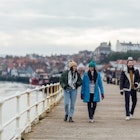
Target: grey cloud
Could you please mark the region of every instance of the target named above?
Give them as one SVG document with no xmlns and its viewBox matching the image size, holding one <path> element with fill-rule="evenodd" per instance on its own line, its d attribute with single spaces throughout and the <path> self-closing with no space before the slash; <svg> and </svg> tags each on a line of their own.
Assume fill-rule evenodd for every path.
<svg viewBox="0 0 140 140">
<path fill-rule="evenodd" d="M 24 1 L 15 1 L 15 3 L 9 2 L 6 7 L 7 8 L 3 7 L 4 11 L 3 12 L 7 14 L 8 17 L 4 16 L 6 17 L 1 16 L 2 22 L 0 23 L 1 29 L 4 27 L 8 28 L 10 27 L 22 29 L 51 27 L 85 27 L 93 28 L 100 27 L 98 28 L 104 27 L 109 28 L 107 27 L 118 28 L 125 28 L 132 27 L 139 28 L 140 16 L 138 13 L 140 9 L 138 5 L 138 0 L 108 0 L 106 1 L 98 0 L 99 1 L 93 0 L 49 0 L 31 1 L 33 0 L 27 1 L 28 0 Z M 12 14 L 18 14 L 18 16 L 12 16 Z M 28 16 L 28 14 L 30 15 L 31 12 L 34 16 Z M 24 16 L 23 13 L 27 14 L 27 17 Z"/>
<path fill-rule="evenodd" d="M 49 43 L 54 39 L 61 40 L 59 33 L 58 35 L 47 33 L 42 32 L 51 29 L 56 29 L 60 31 L 65 30 L 65 33 L 69 29 L 72 33 L 72 39 L 76 40 L 79 35 L 73 36 L 78 31 L 76 30 L 80 30 L 79 34 L 85 34 L 82 39 L 85 38 L 91 42 L 93 36 L 97 36 L 97 34 L 105 34 L 105 36 L 99 36 L 98 41 L 93 41 L 95 42 L 88 45 L 93 49 L 92 45 L 96 45 L 94 47 L 107 37 L 107 31 L 112 33 L 107 39 L 107 42 L 113 35 L 114 40 L 119 39 L 127 39 L 127 34 L 123 34 L 123 31 L 120 29 L 127 29 L 125 30 L 135 29 L 132 33 L 138 32 L 139 36 L 140 22 L 140 14 L 139 16 L 140 11 L 139 0 L 1 0 L 0 7 L 0 26 L 1 36 L 5 36 L 4 41 L 0 39 L 0 45 L 2 48 L 2 44 L 7 44 L 4 46 L 8 49 L 5 49 L 1 52 L 6 52 L 10 47 L 13 54 L 16 52 L 15 46 L 21 48 L 22 52 L 27 52 L 28 48 L 30 53 L 35 51 L 41 53 L 48 49 L 50 53 L 54 45 L 55 49 L 59 52 L 61 44 L 50 44 Z M 89 37 L 84 31 L 88 30 L 87 32 L 91 30 L 99 30 L 96 32 L 92 32 Z M 80 44 L 76 44 L 76 48 L 74 43 L 72 50 L 76 50 Z M 65 52 L 69 51 L 66 49 L 67 45 L 66 44 L 62 44 Z M 114 35 L 117 29 L 118 31 L 118 36 Z M 71 40 L 71 35 L 66 37 Z M 130 36 L 128 40 L 135 37 Z M 47 39 L 51 36 L 52 40 Z M 43 40 L 44 41 L 41 45 L 40 42 Z M 25 37 L 23 32 L 26 32 Z M 37 37 L 35 35 L 39 33 Z M 105 28 L 105 33 L 103 31 Z M 121 38 L 121 33 L 123 36 Z M 68 43 L 68 48 L 70 47 Z M 11 36 L 11 40 L 9 39 Z M 27 42 L 24 44 L 22 43 Z M 112 31 L 115 30 L 115 32 Z M 135 36 L 135 34 L 132 35 Z"/>
</svg>

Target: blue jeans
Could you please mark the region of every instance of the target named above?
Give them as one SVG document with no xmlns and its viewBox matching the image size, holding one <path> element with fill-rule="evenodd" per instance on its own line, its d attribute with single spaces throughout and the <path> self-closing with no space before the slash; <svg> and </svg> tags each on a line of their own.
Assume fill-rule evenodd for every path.
<svg viewBox="0 0 140 140">
<path fill-rule="evenodd" d="M 74 109 L 77 96 L 77 90 L 75 89 L 71 89 L 73 90 L 64 90 L 64 101 L 65 115 L 70 115 L 68 116 L 73 117 Z M 70 103 L 70 107 L 69 109 L 69 105 Z"/>
<path fill-rule="evenodd" d="M 126 112 L 126 116 L 130 116 L 130 112 L 133 116 L 135 108 L 136 107 L 137 99 L 137 95 L 136 90 L 131 89 L 133 90 L 129 91 L 125 91 L 125 106 Z M 132 103 L 131 109 L 129 109 L 130 107 L 129 108 L 130 104 L 130 97 L 131 95 Z"/>
</svg>

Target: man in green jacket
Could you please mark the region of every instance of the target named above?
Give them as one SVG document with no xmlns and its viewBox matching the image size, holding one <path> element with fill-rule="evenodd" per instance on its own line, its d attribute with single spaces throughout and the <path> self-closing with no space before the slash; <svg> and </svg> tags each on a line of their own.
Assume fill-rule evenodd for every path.
<svg viewBox="0 0 140 140">
<path fill-rule="evenodd" d="M 70 61 L 69 63 L 69 67 L 70 69 L 63 72 L 60 79 L 60 83 L 62 87 L 64 90 L 64 102 L 65 114 L 64 121 L 67 121 L 69 115 L 69 122 L 74 122 L 72 118 L 73 118 L 74 109 L 77 95 L 77 89 L 80 85 L 81 87 L 82 81 L 80 75 L 77 71 L 77 63 L 73 61 Z M 69 102 L 70 104 L 70 109 L 69 106 Z"/>
</svg>

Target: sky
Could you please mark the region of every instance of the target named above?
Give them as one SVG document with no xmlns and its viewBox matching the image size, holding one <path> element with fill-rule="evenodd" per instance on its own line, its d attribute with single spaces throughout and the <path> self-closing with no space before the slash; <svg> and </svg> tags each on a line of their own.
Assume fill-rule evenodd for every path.
<svg viewBox="0 0 140 140">
<path fill-rule="evenodd" d="M 63 54 L 69 54 L 78 53 L 79 51 L 86 50 L 93 51 L 99 46 L 101 42 L 111 42 L 113 50 L 116 50 L 116 41 L 125 42 L 140 43 L 140 9 L 139 0 L 1 0 L 0 3 L 0 55 L 6 55 L 4 54 L 15 55 L 24 55 L 34 53 L 42 55 Z"/>
</svg>

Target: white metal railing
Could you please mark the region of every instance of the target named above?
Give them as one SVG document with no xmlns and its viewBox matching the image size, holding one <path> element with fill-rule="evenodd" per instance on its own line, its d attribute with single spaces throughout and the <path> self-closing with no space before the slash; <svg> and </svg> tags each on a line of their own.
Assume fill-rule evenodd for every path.
<svg viewBox="0 0 140 140">
<path fill-rule="evenodd" d="M 28 89 L 24 92 L 18 92 L 14 95 L 10 96 L 6 98 L 0 98 L 0 140 L 15 140 L 15 139 L 19 140 L 21 139 L 21 135 L 23 132 L 27 133 L 31 131 L 31 125 L 34 123 L 38 123 L 39 121 L 39 117 L 49 111 L 58 103 L 63 96 L 62 88 L 61 87 L 59 83 L 55 83 L 57 84 L 51 84 L 46 86 L 38 87 L 34 88 L 36 89 Z"/>
</svg>

